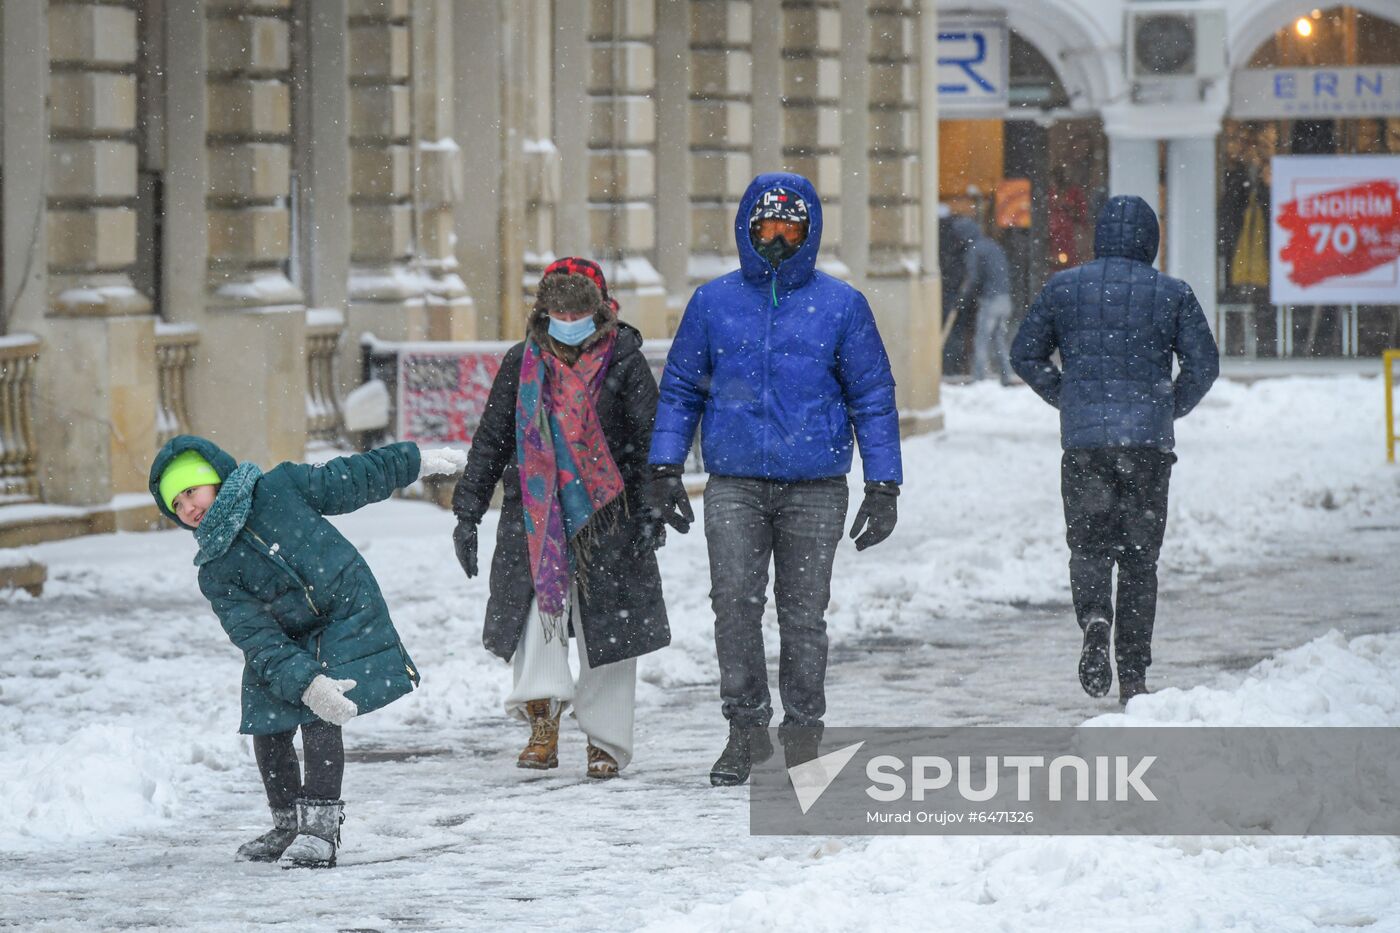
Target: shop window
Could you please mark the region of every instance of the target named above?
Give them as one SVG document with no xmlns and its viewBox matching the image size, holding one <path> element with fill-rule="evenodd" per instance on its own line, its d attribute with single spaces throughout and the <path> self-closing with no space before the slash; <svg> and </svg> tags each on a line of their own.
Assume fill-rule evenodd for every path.
<svg viewBox="0 0 1400 933">
<path fill-rule="evenodd" d="M 1218 150 L 1217 273 L 1228 332 L 1220 336 L 1226 353 L 1254 355 L 1338 356 L 1344 352 L 1371 357 L 1400 343 L 1400 306 L 1313 306 L 1279 309 L 1270 304 L 1270 211 L 1271 159 L 1285 155 L 1365 155 L 1400 154 L 1400 115 L 1382 114 L 1335 118 L 1225 120 Z M 1308 11 L 1286 22 L 1250 56 L 1245 67 L 1250 70 L 1359 67 L 1400 68 L 1400 10 L 1395 20 L 1372 15 L 1348 5 Z"/>
</svg>

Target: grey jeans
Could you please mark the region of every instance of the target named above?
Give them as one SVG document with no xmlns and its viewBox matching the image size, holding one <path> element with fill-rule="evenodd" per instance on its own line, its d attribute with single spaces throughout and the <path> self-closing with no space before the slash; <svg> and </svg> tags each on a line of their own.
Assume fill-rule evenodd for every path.
<svg viewBox="0 0 1400 933">
<path fill-rule="evenodd" d="M 1010 295 L 997 295 L 981 299 L 979 303 L 974 345 L 973 378 L 979 380 L 987 377 L 991 358 L 994 353 L 1001 380 L 1005 383 L 1010 380 L 1012 373 L 1009 356 L 1010 346 L 1008 337 L 1009 323 L 1012 310 Z"/>
<path fill-rule="evenodd" d="M 730 721 L 749 726 L 768 726 L 772 712 L 761 625 L 766 601 L 770 558 L 774 567 L 774 586 L 780 642 L 779 687 L 786 726 L 819 726 L 825 711 L 824 684 L 828 645 L 824 615 L 830 599 L 830 580 L 836 549 L 842 535 L 850 493 L 844 476 L 796 483 L 711 475 L 704 494 L 705 525 L 712 582 L 711 592 L 723 714 Z"/>
</svg>

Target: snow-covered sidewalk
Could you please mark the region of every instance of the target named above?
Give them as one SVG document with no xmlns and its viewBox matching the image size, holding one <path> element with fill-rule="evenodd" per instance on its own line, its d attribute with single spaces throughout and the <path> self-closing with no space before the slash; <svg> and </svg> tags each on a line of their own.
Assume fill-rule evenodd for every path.
<svg viewBox="0 0 1400 933">
<path fill-rule="evenodd" d="M 419 502 L 394 501 L 336 520 L 372 564 L 425 681 L 420 692 L 347 727 L 347 825 L 340 869 L 315 874 L 233 863 L 232 850 L 267 819 L 249 741 L 235 734 L 240 660 L 199 595 L 186 532 L 93 537 L 32 548 L 51 574 L 44 597 L 9 594 L 0 612 L 0 892 L 0 920 L 31 929 L 150 927 L 233 929 L 278 921 L 299 929 L 460 929 L 472 927 L 723 928 L 761 924 L 829 929 L 899 925 L 968 929 L 1116 928 L 1133 921 L 1142 929 L 1400 929 L 1400 846 L 1392 839 L 901 839 L 821 841 L 749 837 L 746 791 L 709 789 L 704 773 L 722 743 L 703 534 L 673 535 L 661 557 L 674 644 L 640 663 L 637 762 L 619 782 L 586 784 L 582 738 L 567 724 L 559 770 L 540 774 L 514 769 L 522 729 L 500 715 L 510 670 L 479 647 L 485 579 L 465 580 L 450 552 L 451 515 Z M 1219 384 L 1179 430 L 1152 685 L 1158 693 L 1133 702 L 1129 721 L 1400 725 L 1400 639 L 1392 556 L 1400 542 L 1400 472 L 1383 464 L 1379 380 L 1342 377 Z M 829 723 L 836 725 L 1071 724 L 1118 709 L 1084 697 L 1073 677 L 1078 634 L 1069 613 L 1055 415 L 1027 390 L 978 385 L 946 389 L 947 432 L 908 442 L 900 527 L 886 544 L 861 554 L 842 546 L 830 619 Z M 483 568 L 494 536 L 494 515 L 483 526 Z"/>
</svg>

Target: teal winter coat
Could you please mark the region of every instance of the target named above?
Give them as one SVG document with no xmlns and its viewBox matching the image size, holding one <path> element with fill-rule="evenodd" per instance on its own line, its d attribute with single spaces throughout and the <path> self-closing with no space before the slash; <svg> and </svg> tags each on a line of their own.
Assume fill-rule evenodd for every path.
<svg viewBox="0 0 1400 933">
<path fill-rule="evenodd" d="M 300 698 L 317 674 L 358 683 L 346 694 L 363 713 L 379 708 L 411 691 L 419 681 L 418 672 L 400 641 L 375 578 L 358 550 L 322 516 L 347 513 L 382 499 L 419 477 L 419 450 L 411 443 L 399 443 L 315 466 L 284 462 L 257 479 L 247 520 L 225 553 L 200 567 L 199 584 L 230 639 L 244 654 L 241 733 L 257 735 L 285 732 L 317 718 Z M 160 474 L 175 456 L 189 449 L 198 452 L 225 478 L 238 466 L 234 458 L 203 437 L 179 436 L 168 442 L 157 456 L 150 471 L 150 489 L 164 515 L 187 528 L 167 509 L 159 494 Z"/>
</svg>

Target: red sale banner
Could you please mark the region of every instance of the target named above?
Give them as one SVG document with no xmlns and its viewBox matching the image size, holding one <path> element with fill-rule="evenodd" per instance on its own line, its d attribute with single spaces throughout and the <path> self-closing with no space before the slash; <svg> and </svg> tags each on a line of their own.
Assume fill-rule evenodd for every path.
<svg viewBox="0 0 1400 933">
<path fill-rule="evenodd" d="M 1281 253 L 1282 260 L 1291 264 L 1288 278 L 1298 285 L 1307 286 L 1336 277 L 1357 275 L 1400 259 L 1400 185 L 1393 181 L 1378 180 L 1309 196 L 1286 203 L 1279 213 L 1278 222 L 1292 237 Z"/>
<path fill-rule="evenodd" d="M 1271 300 L 1276 304 L 1298 305 L 1337 304 L 1392 304 L 1400 302 L 1400 158 L 1392 156 L 1301 156 L 1274 158 L 1272 186 Z"/>
</svg>

